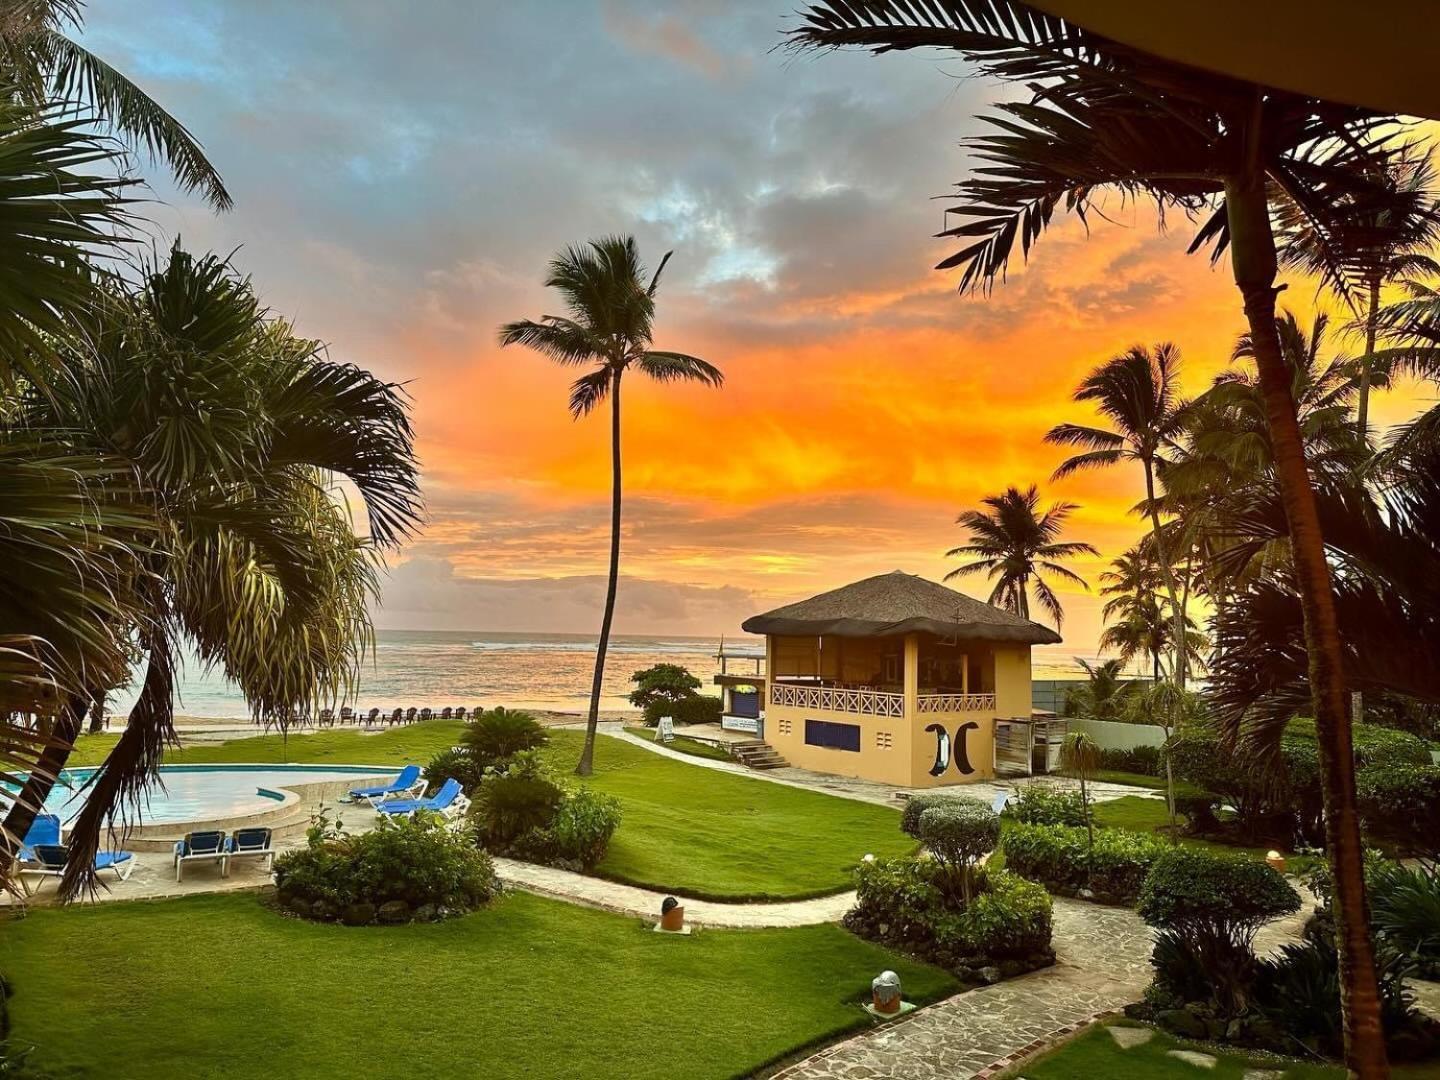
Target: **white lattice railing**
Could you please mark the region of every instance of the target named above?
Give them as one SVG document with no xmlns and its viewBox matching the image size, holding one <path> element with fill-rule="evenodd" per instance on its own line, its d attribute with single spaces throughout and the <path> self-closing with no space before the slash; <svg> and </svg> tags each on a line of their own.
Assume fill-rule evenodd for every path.
<svg viewBox="0 0 1440 1080">
<path fill-rule="evenodd" d="M 774 682 L 771 686 L 770 701 L 772 705 L 853 714 L 904 718 L 904 695 L 900 693 L 868 689 L 851 689 L 793 684 Z"/>
<path fill-rule="evenodd" d="M 917 697 L 917 711 L 922 714 L 935 713 L 970 712 L 993 712 L 996 708 L 996 696 L 992 693 L 968 694 L 945 694 L 922 694 Z"/>
</svg>

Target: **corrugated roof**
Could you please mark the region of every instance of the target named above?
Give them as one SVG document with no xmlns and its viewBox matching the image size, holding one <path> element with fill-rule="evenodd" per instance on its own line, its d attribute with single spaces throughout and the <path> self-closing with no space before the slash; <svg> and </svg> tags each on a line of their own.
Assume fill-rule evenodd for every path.
<svg viewBox="0 0 1440 1080">
<path fill-rule="evenodd" d="M 867 637 L 895 636 L 918 632 L 966 639 L 1040 644 L 1061 642 L 1061 636 L 1051 629 L 937 583 L 899 571 L 868 578 L 750 618 L 741 625 L 746 632 L 771 635 Z"/>
</svg>

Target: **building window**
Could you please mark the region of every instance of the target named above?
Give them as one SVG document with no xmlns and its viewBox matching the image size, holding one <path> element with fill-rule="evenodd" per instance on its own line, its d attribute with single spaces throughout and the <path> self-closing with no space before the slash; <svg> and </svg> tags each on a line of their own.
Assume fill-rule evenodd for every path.
<svg viewBox="0 0 1440 1080">
<path fill-rule="evenodd" d="M 876 733 L 876 749 L 887 750 L 893 748 L 893 733 L 886 731 L 880 731 Z"/>
<path fill-rule="evenodd" d="M 792 733 L 792 723 L 790 719 L 786 718 L 778 719 L 778 733 L 783 736 L 790 736 Z"/>
<path fill-rule="evenodd" d="M 860 729 L 858 725 L 810 719 L 805 720 L 805 743 L 810 745 L 856 752 L 860 751 Z"/>
</svg>

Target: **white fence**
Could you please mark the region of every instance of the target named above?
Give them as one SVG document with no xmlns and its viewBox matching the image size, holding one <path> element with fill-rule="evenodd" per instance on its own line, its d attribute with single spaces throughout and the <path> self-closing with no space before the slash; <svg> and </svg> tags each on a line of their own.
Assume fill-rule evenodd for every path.
<svg viewBox="0 0 1440 1080">
<path fill-rule="evenodd" d="M 1164 729 L 1156 725 L 1144 725 L 1076 718 L 1070 718 L 1069 731 L 1082 732 L 1091 737 L 1101 749 L 1129 750 L 1144 746 L 1160 747 L 1165 741 Z"/>
</svg>

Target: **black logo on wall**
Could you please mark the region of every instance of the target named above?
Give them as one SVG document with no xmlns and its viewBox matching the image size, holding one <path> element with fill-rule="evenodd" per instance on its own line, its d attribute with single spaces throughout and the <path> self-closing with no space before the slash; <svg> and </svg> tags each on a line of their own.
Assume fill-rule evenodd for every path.
<svg viewBox="0 0 1440 1080">
<path fill-rule="evenodd" d="M 970 775 L 976 771 L 968 757 L 968 732 L 979 728 L 978 722 L 970 721 L 956 727 L 953 743 L 950 734 L 944 726 L 938 723 L 928 725 L 924 730 L 936 736 L 936 754 L 934 763 L 930 770 L 930 775 L 938 777 L 946 772 L 952 762 L 952 749 L 955 768 L 961 775 Z"/>
</svg>

